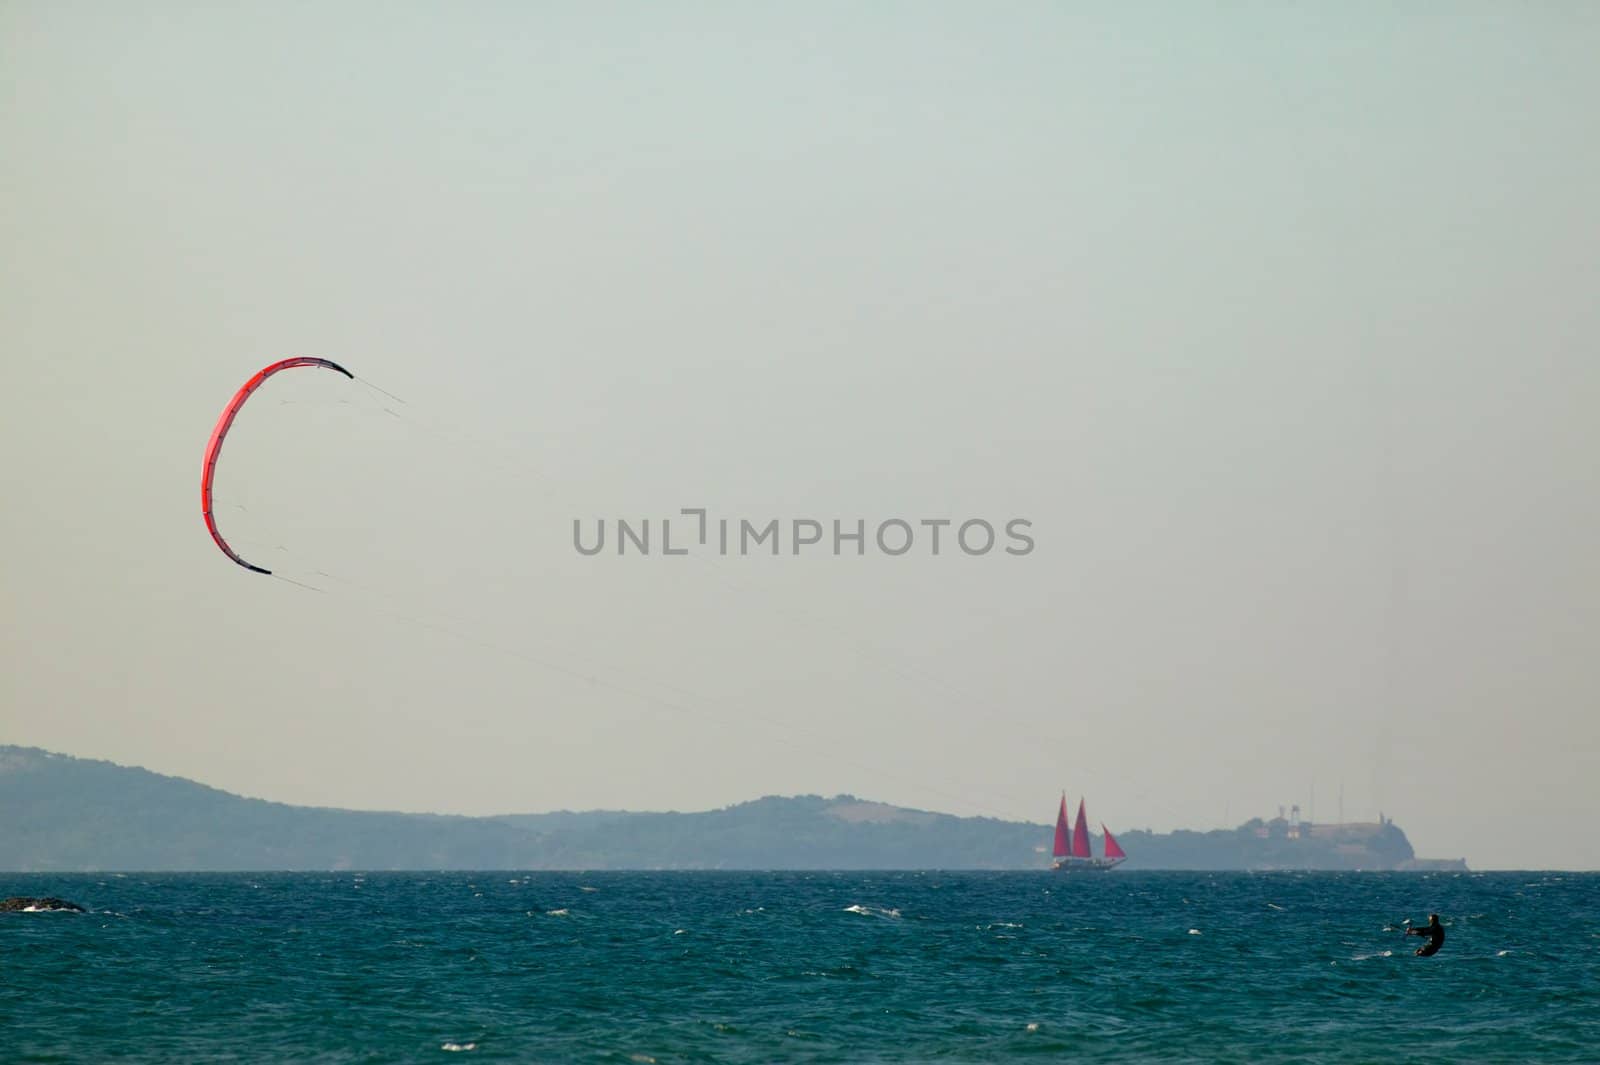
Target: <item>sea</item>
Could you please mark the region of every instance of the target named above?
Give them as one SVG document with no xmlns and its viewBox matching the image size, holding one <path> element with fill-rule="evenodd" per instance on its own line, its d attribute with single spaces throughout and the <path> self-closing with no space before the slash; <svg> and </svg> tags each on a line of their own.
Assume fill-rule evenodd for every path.
<svg viewBox="0 0 1600 1065">
<path fill-rule="evenodd" d="M 0 875 L 0 895 L 58 895 L 86 906 L 90 913 L 0 913 L 0 1062 L 724 1062 L 1194 1061 L 1199 1062 L 1592 1062 L 1600 1060 L 1600 874 L 1494 872 L 1437 874 L 920 872 L 488 872 Z M 1443 951 L 1423 959 L 1397 927 L 1437 911 L 1448 929 Z"/>
</svg>

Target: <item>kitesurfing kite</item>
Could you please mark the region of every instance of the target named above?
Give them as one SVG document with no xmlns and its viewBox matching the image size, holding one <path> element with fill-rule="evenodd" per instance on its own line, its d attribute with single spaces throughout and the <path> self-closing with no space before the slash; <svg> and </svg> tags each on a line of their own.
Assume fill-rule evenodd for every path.
<svg viewBox="0 0 1600 1065">
<path fill-rule="evenodd" d="M 233 550 L 219 532 L 213 512 L 213 480 L 222 444 L 237 414 L 247 400 L 268 378 L 281 371 L 301 367 L 320 367 L 333 370 L 353 380 L 355 375 L 331 360 L 314 357 L 294 357 L 268 365 L 253 376 L 240 388 L 223 410 L 205 451 L 201 486 L 203 518 L 210 535 L 222 552 L 235 563 L 253 572 L 270 575 L 271 571 L 248 562 Z"/>
</svg>

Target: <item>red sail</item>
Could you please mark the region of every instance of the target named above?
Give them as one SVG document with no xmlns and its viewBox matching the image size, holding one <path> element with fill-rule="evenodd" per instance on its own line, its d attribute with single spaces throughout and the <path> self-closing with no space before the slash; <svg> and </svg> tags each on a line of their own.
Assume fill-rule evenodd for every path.
<svg viewBox="0 0 1600 1065">
<path fill-rule="evenodd" d="M 1126 857 L 1125 853 L 1109 831 L 1102 822 L 1102 831 L 1104 842 L 1104 854 L 1107 859 L 1120 859 Z"/>
<path fill-rule="evenodd" d="M 1090 858 L 1091 854 L 1084 801 L 1080 798 L 1080 804 L 1075 823 L 1073 832 L 1071 856 L 1077 858 Z"/>
<path fill-rule="evenodd" d="M 1053 856 L 1058 858 L 1068 856 L 1069 850 L 1068 817 L 1063 792 L 1054 833 Z"/>
</svg>

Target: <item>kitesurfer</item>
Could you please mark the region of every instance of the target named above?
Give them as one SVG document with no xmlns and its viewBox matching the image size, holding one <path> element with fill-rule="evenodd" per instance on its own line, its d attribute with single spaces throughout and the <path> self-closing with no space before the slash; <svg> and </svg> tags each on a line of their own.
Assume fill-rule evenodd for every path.
<svg viewBox="0 0 1600 1065">
<path fill-rule="evenodd" d="M 1444 943 L 1445 933 L 1437 914 L 1431 914 L 1427 925 L 1421 928 L 1409 927 L 1405 930 L 1407 935 L 1424 936 L 1428 938 L 1428 942 L 1417 949 L 1415 955 L 1424 957 L 1433 955 L 1439 951 Z"/>
</svg>

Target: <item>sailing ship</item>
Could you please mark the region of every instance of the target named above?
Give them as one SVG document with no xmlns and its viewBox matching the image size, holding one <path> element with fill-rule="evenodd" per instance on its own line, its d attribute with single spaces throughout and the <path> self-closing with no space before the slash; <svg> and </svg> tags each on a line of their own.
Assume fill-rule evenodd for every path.
<svg viewBox="0 0 1600 1065">
<path fill-rule="evenodd" d="M 1065 792 L 1062 794 L 1054 836 L 1052 870 L 1065 872 L 1106 871 L 1126 860 L 1126 854 L 1102 822 L 1103 856 L 1098 858 L 1092 856 L 1084 801 L 1081 797 L 1074 825 L 1069 829 Z"/>
</svg>

